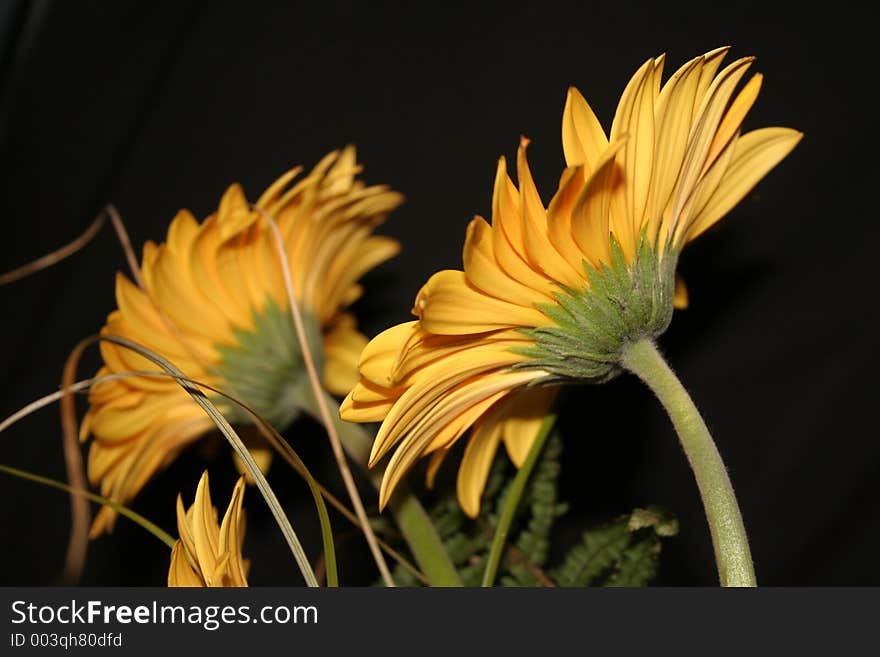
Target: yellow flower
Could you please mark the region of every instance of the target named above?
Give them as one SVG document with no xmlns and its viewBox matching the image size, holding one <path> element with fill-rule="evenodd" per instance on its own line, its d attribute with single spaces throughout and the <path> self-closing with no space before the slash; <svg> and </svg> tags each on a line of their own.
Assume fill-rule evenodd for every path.
<svg viewBox="0 0 880 657">
<path fill-rule="evenodd" d="M 219 526 L 217 509 L 212 505 L 207 470 L 202 476 L 198 485 L 194 503 L 188 510 L 184 510 L 181 495 L 177 500 L 177 519 L 179 538 L 172 550 L 168 579 L 168 587 L 246 587 L 249 563 L 242 558 L 241 549 L 244 537 L 244 515 L 242 509 L 245 481 L 244 477 L 240 477 L 233 491 L 229 506 Z"/>
<path fill-rule="evenodd" d="M 232 185 L 222 197 L 218 210 L 199 225 L 190 213 L 182 210 L 171 223 L 165 244 L 146 243 L 141 264 L 144 290 L 119 273 L 116 280 L 117 309 L 110 314 L 101 333 L 125 337 L 150 348 L 176 364 L 188 376 L 241 398 L 280 430 L 297 417 L 308 384 L 290 313 L 279 256 L 271 228 L 263 216 L 249 205 L 239 185 Z M 398 251 L 397 241 L 371 234 L 403 197 L 383 186 L 366 187 L 354 177 L 359 171 L 353 147 L 327 155 L 308 175 L 297 180 L 300 168 L 287 172 L 264 192 L 256 204 L 276 220 L 289 259 L 296 299 L 305 321 L 313 354 L 328 391 L 344 395 L 357 381 L 356 359 L 366 342 L 346 308 L 361 295 L 360 276 Z M 132 499 L 156 471 L 174 459 L 180 450 L 214 427 L 209 418 L 182 388 L 171 379 L 145 376 L 103 382 L 92 389 L 89 409 L 81 428 L 81 439 L 93 436 L 88 459 L 88 476 L 104 495 L 122 504 Z M 131 351 L 103 342 L 101 375 L 135 370 L 156 371 L 156 366 Z M 112 528 L 116 513 L 106 506 L 94 520 L 92 536 Z M 236 407 L 219 398 L 215 400 L 231 421 L 247 422 L 248 418 Z M 262 466 L 267 465 L 270 453 L 265 445 L 255 455 Z"/>
<path fill-rule="evenodd" d="M 675 284 L 675 269 L 680 249 L 719 220 L 796 145 L 802 134 L 786 128 L 765 128 L 741 134 L 741 126 L 758 93 L 762 77 L 754 75 L 733 97 L 753 58 L 739 59 L 718 72 L 726 47 L 690 60 L 661 86 L 663 56 L 645 61 L 625 87 L 608 136 L 578 90 L 570 89 L 563 114 L 562 141 L 567 165 L 556 193 L 545 208 L 533 181 L 526 157 L 527 140 L 522 140 L 517 157 L 518 189 L 509 178 L 504 157 L 498 164 L 493 196 L 491 225 L 478 215 L 469 225 L 463 252 L 464 270 L 436 272 L 418 293 L 413 311 L 419 320 L 390 328 L 369 343 L 360 360 L 360 380 L 343 403 L 342 416 L 350 421 L 383 421 L 370 457 L 373 464 L 394 449 L 384 475 L 379 504 L 385 504 L 398 481 L 421 456 L 434 454 L 428 470 L 429 482 L 448 450 L 469 428 L 473 429 L 459 469 L 457 491 L 463 511 L 476 516 L 489 467 L 502 440 L 514 464 L 522 464 L 559 383 L 604 381 L 620 372 L 621 349 L 633 341 L 662 334 L 671 319 L 674 297 L 682 306 L 685 290 Z"/>
</svg>

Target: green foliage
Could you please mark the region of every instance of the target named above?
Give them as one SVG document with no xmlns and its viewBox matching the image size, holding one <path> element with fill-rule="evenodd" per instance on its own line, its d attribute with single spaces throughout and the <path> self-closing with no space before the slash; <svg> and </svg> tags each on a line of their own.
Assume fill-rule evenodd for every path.
<svg viewBox="0 0 880 657">
<path fill-rule="evenodd" d="M 605 525 L 587 530 L 582 536 L 581 542 L 570 549 L 562 564 L 552 570 L 551 575 L 560 586 L 643 586 L 656 576 L 661 544 L 660 538 L 677 535 L 678 524 L 674 517 L 655 506 L 647 509 L 636 509 L 632 514 L 621 517 Z"/>
<path fill-rule="evenodd" d="M 557 433 L 548 441 L 525 491 L 510 533 L 510 540 L 499 569 L 498 583 L 502 586 L 643 586 L 655 576 L 661 547 L 660 538 L 676 535 L 678 527 L 674 517 L 658 508 L 638 509 L 609 523 L 586 531 L 580 543 L 572 547 L 560 564 L 548 568 L 551 531 L 557 518 L 566 512 L 567 505 L 558 500 L 558 482 L 562 444 Z M 468 518 L 461 510 L 453 490 L 443 496 L 428 512 L 465 586 L 480 586 L 491 540 L 514 472 L 505 455 L 499 454 L 493 465 L 484 494 L 481 514 L 475 519 Z M 413 575 L 398 565 L 392 573 L 398 586 L 416 586 L 420 584 Z"/>
</svg>

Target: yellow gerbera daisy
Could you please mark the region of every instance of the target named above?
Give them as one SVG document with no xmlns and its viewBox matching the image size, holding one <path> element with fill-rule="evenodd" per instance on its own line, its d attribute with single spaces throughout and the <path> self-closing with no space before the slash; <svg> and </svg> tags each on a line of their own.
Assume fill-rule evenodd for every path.
<svg viewBox="0 0 880 657">
<path fill-rule="evenodd" d="M 119 273 L 116 280 L 117 309 L 110 314 L 101 333 L 125 337 L 165 356 L 191 378 L 205 382 L 242 399 L 280 430 L 296 418 L 304 395 L 311 395 L 290 313 L 276 242 L 265 218 L 248 203 L 240 186 L 232 185 L 222 197 L 218 210 L 199 225 L 190 213 L 182 210 L 171 223 L 165 244 L 146 243 L 142 261 L 143 290 Z M 396 240 L 371 234 L 403 197 L 383 186 L 366 187 L 354 177 L 359 171 L 353 147 L 327 155 L 308 175 L 297 180 L 300 168 L 287 172 L 264 192 L 255 204 L 275 219 L 291 266 L 295 295 L 306 324 L 310 343 L 327 389 L 336 394 L 345 394 L 357 380 L 356 362 L 366 340 L 345 308 L 361 296 L 360 276 L 399 251 Z M 93 436 L 88 459 L 88 476 L 104 495 L 123 504 L 132 498 L 156 471 L 174 459 L 180 450 L 214 426 L 204 412 L 175 381 L 156 377 L 136 377 L 101 383 L 90 392 L 90 408 L 81 425 L 81 439 Z M 106 342 L 100 346 L 104 362 L 99 374 L 156 369 L 149 361 L 128 350 Z M 95 519 L 92 536 L 111 529 L 116 513 L 106 506 Z M 219 399 L 215 400 L 230 420 L 248 421 L 238 408 Z M 266 466 L 270 453 L 265 446 L 257 461 Z"/>
<path fill-rule="evenodd" d="M 390 328 L 368 344 L 359 363 L 361 378 L 342 405 L 342 416 L 351 421 L 383 421 L 370 456 L 373 465 L 396 446 L 384 475 L 379 504 L 384 505 L 398 482 L 419 457 L 433 453 L 429 480 L 447 451 L 469 428 L 473 428 L 458 475 L 458 495 L 463 511 L 476 516 L 489 467 L 501 441 L 517 466 L 526 456 L 559 382 L 602 381 L 619 373 L 622 350 L 630 343 L 662 334 L 671 319 L 674 298 L 684 301 L 683 287 L 675 293 L 675 269 L 680 249 L 719 220 L 796 145 L 802 134 L 786 128 L 765 128 L 741 134 L 741 126 L 758 93 L 762 78 L 756 74 L 733 96 L 754 59 L 741 58 L 719 71 L 726 47 L 689 60 L 661 87 L 663 56 L 644 62 L 624 89 L 608 136 L 580 92 L 570 88 L 563 115 L 562 140 L 567 165 L 555 195 L 545 208 L 533 181 L 526 157 L 527 140 L 522 140 L 517 157 L 518 189 L 508 176 L 504 157 L 499 161 L 493 195 L 491 225 L 478 215 L 469 225 L 463 252 L 464 270 L 436 272 L 418 293 L 413 311 L 419 320 Z"/>
<path fill-rule="evenodd" d="M 168 587 L 246 587 L 249 562 L 242 558 L 241 550 L 244 537 L 244 517 L 242 506 L 245 484 L 245 478 L 241 477 L 234 488 L 231 501 L 219 526 L 217 509 L 212 505 L 207 470 L 202 476 L 198 485 L 193 505 L 185 511 L 181 495 L 177 499 L 177 519 L 179 538 L 172 550 L 168 579 Z"/>
</svg>

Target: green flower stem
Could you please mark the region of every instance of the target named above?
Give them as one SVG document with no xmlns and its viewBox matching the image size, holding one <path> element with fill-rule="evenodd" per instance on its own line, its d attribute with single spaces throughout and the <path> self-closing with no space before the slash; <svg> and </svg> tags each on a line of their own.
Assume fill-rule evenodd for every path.
<svg viewBox="0 0 880 657">
<path fill-rule="evenodd" d="M 161 541 L 168 547 L 173 549 L 176 539 L 155 524 L 141 515 L 126 507 L 102 496 L 78 489 L 61 482 L 0 463 L 0 472 L 9 475 L 51 487 L 76 495 L 111 508 L 123 516 L 133 521 Z"/>
<path fill-rule="evenodd" d="M 545 418 L 523 464 L 519 469 L 509 488 L 506 493 L 500 518 L 496 527 L 488 554 L 482 583 L 482 587 L 491 587 L 494 582 L 506 544 L 509 530 L 531 474 L 556 421 L 556 414 L 551 412 Z"/>
<path fill-rule="evenodd" d="M 743 522 L 730 480 L 719 453 L 706 425 L 689 395 L 653 343 L 647 338 L 628 344 L 623 350 L 621 362 L 623 366 L 643 380 L 656 395 L 672 420 L 697 481 L 711 533 L 721 586 L 750 587 L 757 585 L 750 551 Z"/>
<path fill-rule="evenodd" d="M 401 481 L 389 502 L 389 508 L 395 521 L 410 549 L 419 567 L 432 587 L 461 587 L 462 582 L 427 512 L 405 484 Z M 330 412 L 342 445 L 349 457 L 363 469 L 377 490 L 382 476 L 379 470 L 368 470 L 367 466 L 372 442 L 362 425 L 343 421 L 337 412 Z M 304 391 L 301 397 L 303 406 L 308 413 L 320 421 L 311 391 Z M 338 408 L 338 403 L 328 396 L 327 401 L 331 408 Z"/>
</svg>

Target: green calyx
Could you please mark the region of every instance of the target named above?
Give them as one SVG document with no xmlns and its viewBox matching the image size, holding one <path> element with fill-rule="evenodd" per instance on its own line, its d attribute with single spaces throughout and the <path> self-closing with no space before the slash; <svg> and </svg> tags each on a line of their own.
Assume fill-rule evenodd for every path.
<svg viewBox="0 0 880 657">
<path fill-rule="evenodd" d="M 225 380 L 227 392 L 244 402 L 278 430 L 283 430 L 298 417 L 302 409 L 304 396 L 311 394 L 303 357 L 290 311 L 269 300 L 261 311 L 253 313 L 254 325 L 251 330 L 235 329 L 233 345 L 220 345 L 221 362 L 213 372 Z M 303 316 L 309 347 L 319 373 L 323 368 L 323 351 L 321 330 L 317 320 L 304 311 Z M 251 423 L 251 418 L 237 406 L 229 406 L 227 417 L 232 422 Z"/>
<path fill-rule="evenodd" d="M 563 286 L 554 295 L 559 304 L 539 304 L 538 308 L 554 321 L 554 325 L 523 330 L 534 341 L 534 345 L 517 351 L 529 357 L 528 361 L 514 366 L 519 369 L 539 369 L 550 373 L 551 379 L 542 379 L 541 383 L 576 380 L 596 383 L 608 380 L 622 371 L 620 364 L 622 350 L 628 344 L 644 338 L 654 338 L 664 332 L 672 319 L 675 275 L 678 251 L 669 245 L 661 256 L 642 231 L 635 259 L 628 263 L 617 240 L 611 236 L 611 262 L 597 269 L 584 261 L 588 284 L 581 291 Z"/>
</svg>

